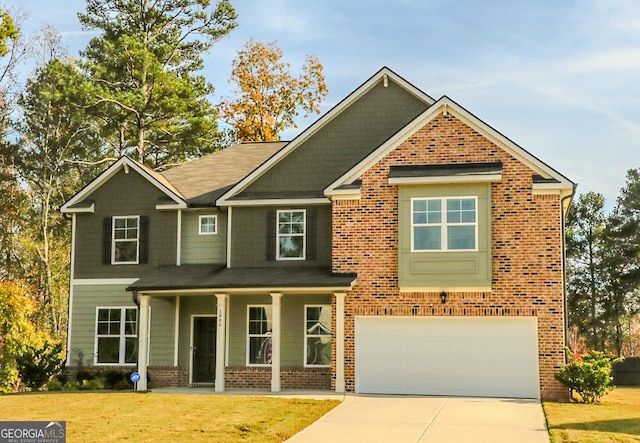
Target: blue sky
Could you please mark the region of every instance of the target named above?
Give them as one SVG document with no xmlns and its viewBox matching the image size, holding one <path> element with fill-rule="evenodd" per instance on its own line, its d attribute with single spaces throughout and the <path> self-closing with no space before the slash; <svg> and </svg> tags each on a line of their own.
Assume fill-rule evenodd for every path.
<svg viewBox="0 0 640 443">
<path fill-rule="evenodd" d="M 204 75 L 216 88 L 215 102 L 228 93 L 230 86 L 227 81 L 235 54 L 249 38 L 264 42 L 277 41 L 295 72 L 302 64 L 306 54 L 315 53 L 323 64 L 329 93 L 321 108 L 324 113 L 383 66 L 387 66 L 436 99 L 447 95 L 490 125 L 579 184 L 578 192 L 596 191 L 606 195 L 608 210 L 614 205 L 628 169 L 640 167 L 640 3 L 636 0 L 460 0 L 456 2 L 440 0 L 397 0 L 393 1 L 329 0 L 310 2 L 295 0 L 231 0 L 239 15 L 239 27 L 206 54 Z M 77 13 L 85 10 L 85 0 L 6 0 L 0 3 L 10 8 L 20 6 L 31 13 L 23 28 L 28 33 L 46 23 L 54 25 L 63 35 L 63 42 L 72 56 L 85 47 L 91 35 L 83 32 L 77 19 Z M 299 130 L 286 132 L 285 138 L 290 138 L 313 121 L 301 119 Z"/>
</svg>

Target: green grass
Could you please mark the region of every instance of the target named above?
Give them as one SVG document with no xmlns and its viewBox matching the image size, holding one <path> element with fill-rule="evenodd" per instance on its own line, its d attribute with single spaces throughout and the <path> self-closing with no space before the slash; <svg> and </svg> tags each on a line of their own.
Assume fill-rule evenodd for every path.
<svg viewBox="0 0 640 443">
<path fill-rule="evenodd" d="M 40 393 L 36 394 L 10 395 L 0 396 L 0 420 L 66 421 L 68 442 L 209 442 L 281 442 L 313 422 L 336 406 L 340 401 L 328 400 L 290 399 L 275 397 L 220 395 L 109 393 Z"/>
<path fill-rule="evenodd" d="M 543 406 L 546 415 L 552 443 L 600 443 L 623 442 L 640 442 L 640 388 L 616 388 L 604 397 L 600 405 L 592 405 L 573 403 L 562 403 L 544 402 Z"/>
</svg>

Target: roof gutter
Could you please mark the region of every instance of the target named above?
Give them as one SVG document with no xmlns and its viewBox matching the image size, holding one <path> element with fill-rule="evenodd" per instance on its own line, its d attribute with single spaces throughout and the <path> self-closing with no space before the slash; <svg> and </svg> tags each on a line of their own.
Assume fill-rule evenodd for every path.
<svg viewBox="0 0 640 443">
<path fill-rule="evenodd" d="M 566 217 L 568 213 L 571 201 L 575 195 L 577 187 L 577 183 L 574 183 L 571 193 L 561 198 L 561 227 L 562 261 L 562 283 L 563 299 L 564 333 L 564 343 L 567 347 L 568 327 L 567 296 L 567 283 L 566 260 Z M 566 200 L 570 200 L 567 206 L 567 210 L 565 215 L 564 205 Z M 564 358 L 566 363 L 566 353 L 563 352 Z"/>
</svg>

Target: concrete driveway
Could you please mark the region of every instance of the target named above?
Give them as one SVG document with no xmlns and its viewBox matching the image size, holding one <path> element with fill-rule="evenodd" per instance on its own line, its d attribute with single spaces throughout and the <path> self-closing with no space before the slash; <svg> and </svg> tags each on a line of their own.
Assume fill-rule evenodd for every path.
<svg viewBox="0 0 640 443">
<path fill-rule="evenodd" d="M 549 439 L 544 415 L 540 402 L 535 400 L 441 397 L 346 395 L 342 403 L 320 419 L 287 441 L 292 443 L 305 442 L 385 442 L 401 443 L 406 442 L 450 443 L 461 442 L 489 442 L 548 443 Z"/>
</svg>

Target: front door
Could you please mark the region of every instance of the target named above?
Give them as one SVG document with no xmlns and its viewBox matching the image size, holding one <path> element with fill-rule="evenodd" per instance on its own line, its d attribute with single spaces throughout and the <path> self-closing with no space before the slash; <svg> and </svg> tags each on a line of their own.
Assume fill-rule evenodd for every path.
<svg viewBox="0 0 640 443">
<path fill-rule="evenodd" d="M 192 383 L 213 383 L 215 380 L 216 336 L 217 327 L 216 324 L 216 317 L 194 317 L 193 320 L 192 376 Z"/>
</svg>

